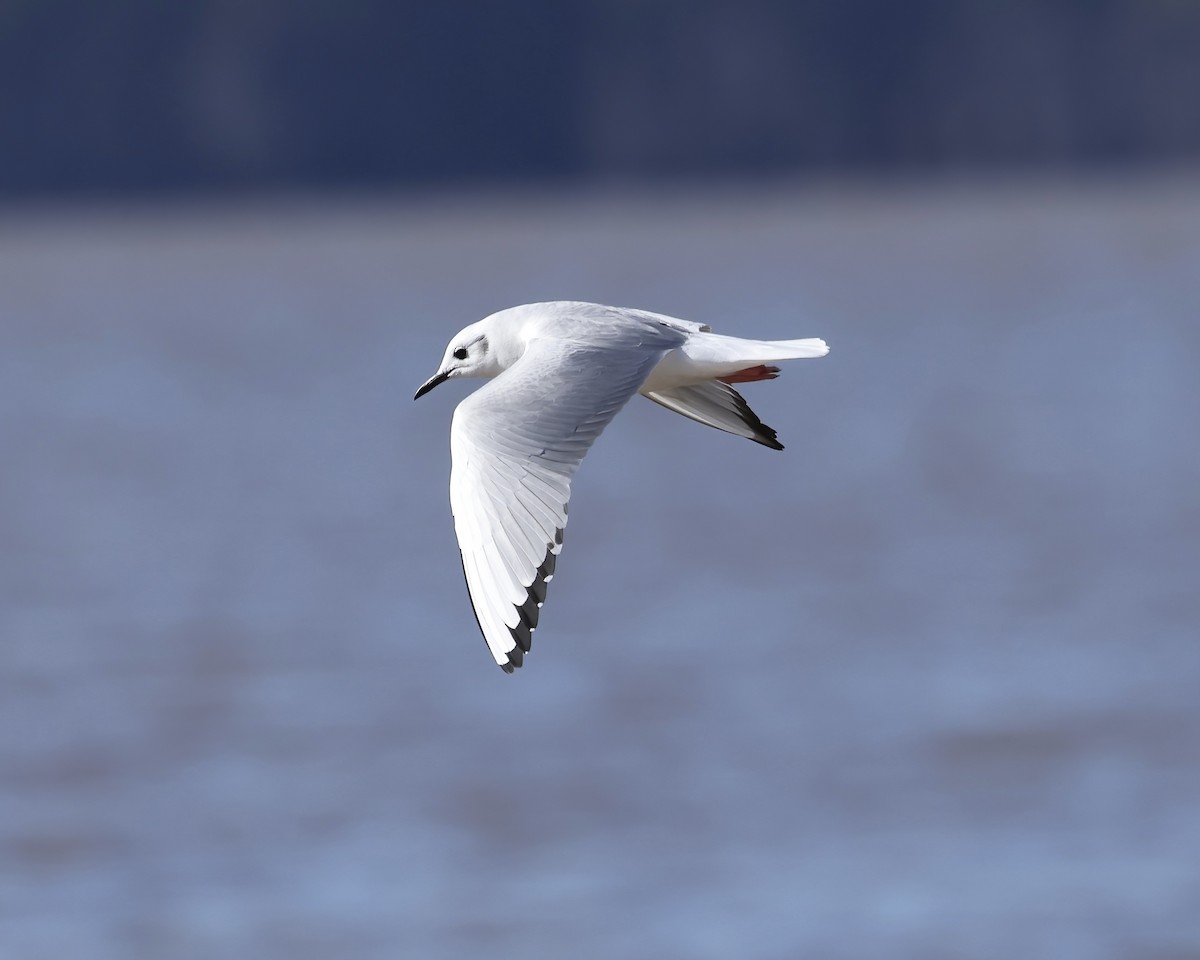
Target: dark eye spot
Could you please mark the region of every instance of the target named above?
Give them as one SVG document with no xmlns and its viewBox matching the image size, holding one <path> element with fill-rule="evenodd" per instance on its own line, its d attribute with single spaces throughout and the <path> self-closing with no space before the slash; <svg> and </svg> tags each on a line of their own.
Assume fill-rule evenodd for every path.
<svg viewBox="0 0 1200 960">
<path fill-rule="evenodd" d="M 455 359 L 462 360 L 467 358 L 468 353 L 466 348 L 461 347 L 453 350 L 453 356 Z"/>
</svg>

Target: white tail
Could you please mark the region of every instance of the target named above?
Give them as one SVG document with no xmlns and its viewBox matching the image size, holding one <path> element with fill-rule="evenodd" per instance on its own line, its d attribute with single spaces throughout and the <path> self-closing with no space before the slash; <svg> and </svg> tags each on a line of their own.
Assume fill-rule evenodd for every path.
<svg viewBox="0 0 1200 960">
<path fill-rule="evenodd" d="M 743 362 L 747 365 L 773 361 L 824 357 L 830 350 L 822 338 L 770 341 L 746 339 L 709 333 L 693 335 L 679 350 L 692 364 L 705 367 L 716 363 L 726 367 L 731 363 Z"/>
<path fill-rule="evenodd" d="M 830 351 L 824 340 L 817 338 L 775 341 L 763 341 L 724 336 L 702 331 L 694 333 L 678 348 L 669 352 L 650 373 L 641 389 L 642 394 L 659 393 L 705 381 L 727 378 L 753 367 L 780 361 L 823 357 Z"/>
<path fill-rule="evenodd" d="M 762 359 L 798 359 L 823 357 L 829 353 L 829 347 L 822 338 L 809 338 L 805 339 L 776 341 L 760 341 L 760 346 L 768 348 L 782 348 L 789 352 L 783 353 L 777 353 Z"/>
</svg>

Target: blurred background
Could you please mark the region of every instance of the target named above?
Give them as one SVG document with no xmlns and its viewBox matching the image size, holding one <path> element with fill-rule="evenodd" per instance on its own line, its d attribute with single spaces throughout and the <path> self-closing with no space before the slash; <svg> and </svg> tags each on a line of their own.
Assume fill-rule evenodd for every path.
<svg viewBox="0 0 1200 960">
<path fill-rule="evenodd" d="M 591 0 L 466 4 L 3 0 L 0 10 L 0 938 L 7 958 L 419 957 L 1108 958 L 1200 958 L 1200 385 L 1200 3 L 1178 0 L 949 3 Z M 598 443 L 577 478 L 564 555 L 526 668 L 507 678 L 490 661 L 464 593 L 447 501 L 449 419 L 468 382 L 410 401 L 458 328 L 506 305 L 560 297 L 645 307 L 755 338 L 825 336 L 834 351 L 743 392 L 788 447 L 781 454 L 704 428 L 635 398 Z"/>
</svg>

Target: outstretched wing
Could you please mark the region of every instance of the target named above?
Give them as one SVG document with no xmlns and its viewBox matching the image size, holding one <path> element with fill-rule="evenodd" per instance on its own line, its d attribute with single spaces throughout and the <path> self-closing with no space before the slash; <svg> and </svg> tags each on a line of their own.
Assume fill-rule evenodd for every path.
<svg viewBox="0 0 1200 960">
<path fill-rule="evenodd" d="M 660 358 L 686 338 L 683 332 L 654 322 L 584 329 L 585 338 L 533 340 L 517 363 L 462 402 L 455 411 L 451 431 L 452 468 L 450 498 L 466 581 L 478 624 L 496 662 L 508 673 L 522 664 L 561 550 L 572 476 L 596 437 L 637 390 Z"/>
</svg>

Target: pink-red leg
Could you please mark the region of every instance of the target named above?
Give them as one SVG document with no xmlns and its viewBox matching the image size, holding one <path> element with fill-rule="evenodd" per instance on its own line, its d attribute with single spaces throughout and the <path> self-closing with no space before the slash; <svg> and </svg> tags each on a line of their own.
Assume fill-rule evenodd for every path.
<svg viewBox="0 0 1200 960">
<path fill-rule="evenodd" d="M 744 369 L 727 376 L 718 378 L 722 383 L 731 384 L 773 379 L 779 375 L 779 367 L 761 364 Z"/>
</svg>

